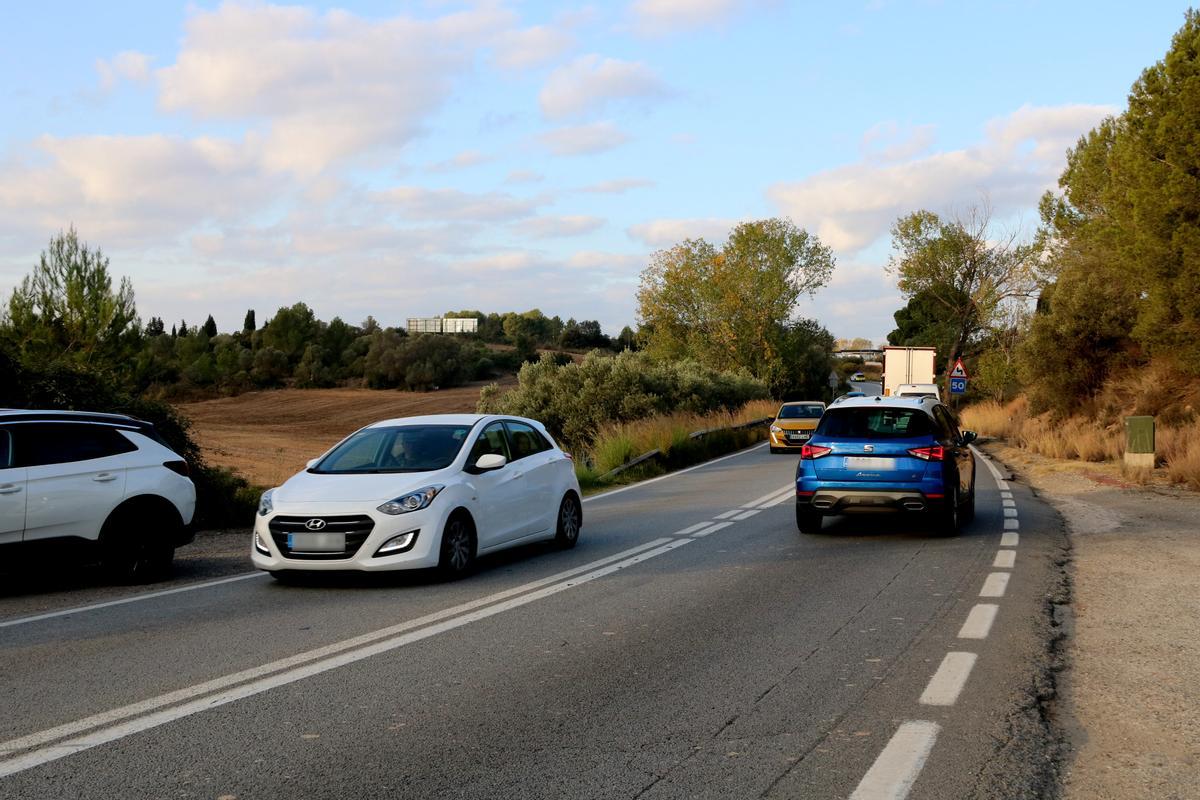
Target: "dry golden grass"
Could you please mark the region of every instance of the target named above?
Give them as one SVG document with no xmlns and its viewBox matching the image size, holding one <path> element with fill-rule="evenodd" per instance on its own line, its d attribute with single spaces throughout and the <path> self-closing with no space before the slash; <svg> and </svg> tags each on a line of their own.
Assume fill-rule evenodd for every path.
<svg viewBox="0 0 1200 800">
<path fill-rule="evenodd" d="M 715 412 L 708 414 L 680 413 L 665 415 L 624 423 L 616 423 L 605 426 L 599 431 L 591 450 L 591 459 L 596 473 L 603 474 L 642 454 L 655 450 L 665 454 L 687 442 L 690 434 L 697 431 L 725 428 L 773 417 L 779 406 L 776 401 L 762 400 L 748 403 L 736 412 Z"/>
<path fill-rule="evenodd" d="M 289 389 L 247 393 L 234 397 L 180 405 L 180 410 L 192 420 L 194 432 L 207 460 L 212 464 L 235 469 L 255 485 L 276 486 L 301 469 L 308 460 L 315 457 L 348 434 L 365 425 L 388 418 L 437 413 L 475 413 L 482 383 L 425 393 L 359 389 Z"/>
<path fill-rule="evenodd" d="M 990 402 L 978 403 L 963 410 L 962 417 L 963 426 L 986 436 L 1001 438 L 1029 452 L 1055 459 L 1076 460 L 1098 463 L 1120 461 L 1124 453 L 1124 430 L 1123 417 L 1127 414 L 1148 412 L 1157 407 L 1153 398 L 1144 395 L 1130 400 L 1130 410 L 1122 414 L 1108 413 L 1100 420 L 1083 417 L 1055 420 L 1050 415 L 1030 416 L 1023 397 L 1006 405 Z M 1165 425 L 1160 418 L 1156 433 L 1156 450 L 1162 473 L 1170 482 L 1200 490 L 1200 423 L 1184 420 Z M 1144 484 L 1154 482 L 1155 471 L 1128 468 L 1122 464 L 1120 470 L 1123 477 L 1133 483 Z M 1152 384 L 1129 379 L 1106 394 L 1111 398 Z M 1190 414 L 1190 405 L 1166 414 Z"/>
</svg>

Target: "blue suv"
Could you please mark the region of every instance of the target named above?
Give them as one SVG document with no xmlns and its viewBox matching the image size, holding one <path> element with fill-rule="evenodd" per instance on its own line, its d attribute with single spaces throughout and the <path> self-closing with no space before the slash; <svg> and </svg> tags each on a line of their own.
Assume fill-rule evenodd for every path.
<svg viewBox="0 0 1200 800">
<path fill-rule="evenodd" d="M 875 396 L 840 400 L 827 409 L 809 442 L 803 447 L 796 474 L 796 521 L 801 533 L 819 533 L 824 516 L 847 513 L 876 512 L 923 513 L 931 516 L 939 532 L 953 536 L 974 514 L 975 488 L 975 458 L 969 446 L 977 437 L 972 431 L 960 431 L 955 414 L 934 397 L 907 398 Z"/>
</svg>

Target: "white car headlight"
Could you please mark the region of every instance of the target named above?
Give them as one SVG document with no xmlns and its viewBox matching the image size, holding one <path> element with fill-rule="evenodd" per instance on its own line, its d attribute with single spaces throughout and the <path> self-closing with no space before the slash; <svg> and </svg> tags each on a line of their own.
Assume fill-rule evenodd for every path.
<svg viewBox="0 0 1200 800">
<path fill-rule="evenodd" d="M 261 495 L 257 514 L 260 516 L 265 516 L 273 512 L 273 504 L 272 500 L 275 489 L 272 488 L 267 490 Z"/>
<path fill-rule="evenodd" d="M 772 424 L 770 427 L 770 431 L 774 433 L 781 433 L 783 429 L 776 425 Z"/>
<path fill-rule="evenodd" d="M 383 504 L 376 509 L 382 513 L 393 515 L 398 515 L 408 513 L 426 508 L 440 492 L 444 487 L 440 484 L 422 488 L 393 499 Z"/>
</svg>

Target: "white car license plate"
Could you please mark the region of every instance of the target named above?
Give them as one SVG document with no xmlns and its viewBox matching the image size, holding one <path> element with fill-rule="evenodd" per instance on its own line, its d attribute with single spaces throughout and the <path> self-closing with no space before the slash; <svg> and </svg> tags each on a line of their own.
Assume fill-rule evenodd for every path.
<svg viewBox="0 0 1200 800">
<path fill-rule="evenodd" d="M 811 435 L 807 433 L 801 433 L 797 434 L 788 434 L 788 439 L 794 441 L 806 441 L 811 438 Z"/>
<path fill-rule="evenodd" d="M 873 471 L 879 471 L 892 470 L 896 468 L 896 459 L 892 458 L 878 457 L 859 457 L 847 456 L 844 463 L 845 469 L 855 469 Z"/>
<path fill-rule="evenodd" d="M 339 553 L 345 551 L 345 533 L 288 533 L 288 547 L 290 552 L 315 553 Z"/>
</svg>

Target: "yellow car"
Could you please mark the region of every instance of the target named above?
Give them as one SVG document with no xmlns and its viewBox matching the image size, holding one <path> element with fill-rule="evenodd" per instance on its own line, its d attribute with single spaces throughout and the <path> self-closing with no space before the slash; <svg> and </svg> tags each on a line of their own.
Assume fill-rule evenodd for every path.
<svg viewBox="0 0 1200 800">
<path fill-rule="evenodd" d="M 809 440 L 825 410 L 825 403 L 817 401 L 785 402 L 780 408 L 775 419 L 770 426 L 770 453 L 798 452 Z"/>
</svg>

